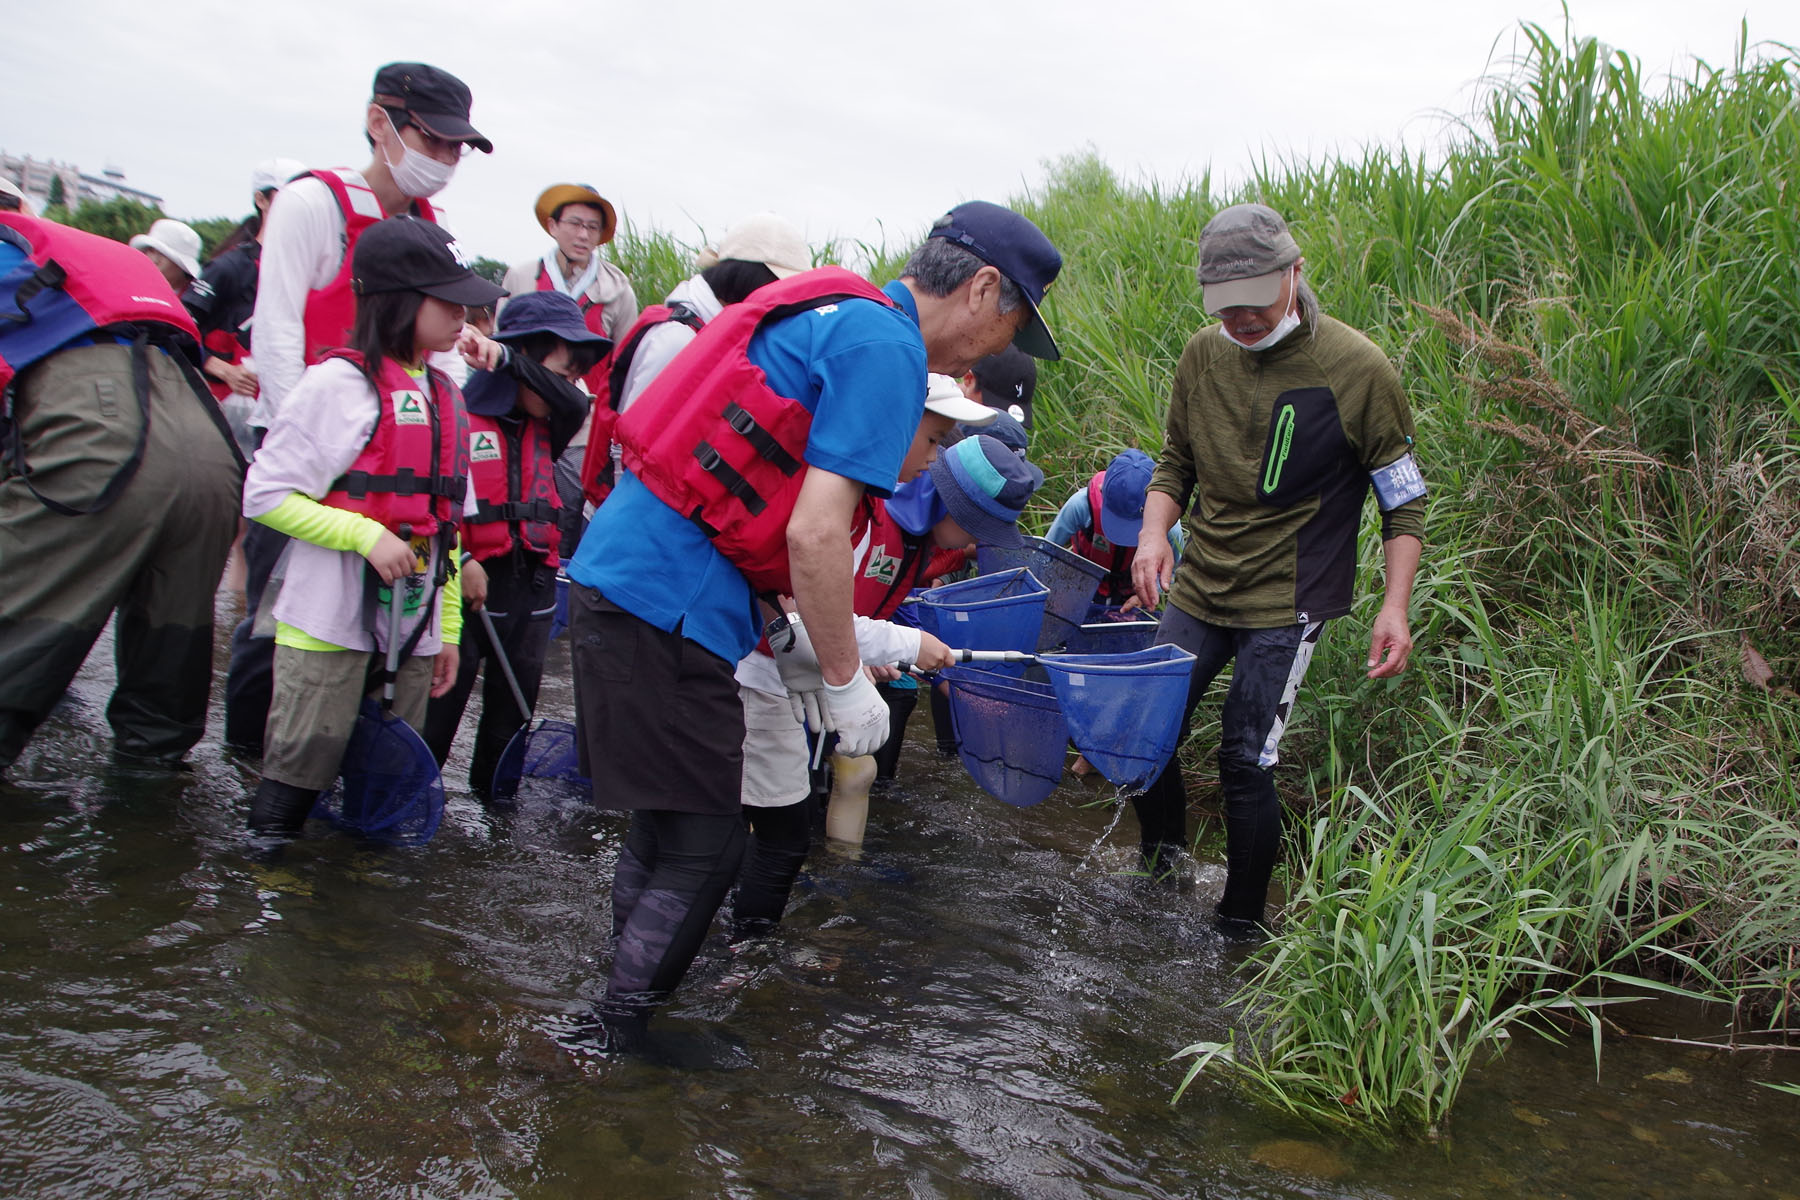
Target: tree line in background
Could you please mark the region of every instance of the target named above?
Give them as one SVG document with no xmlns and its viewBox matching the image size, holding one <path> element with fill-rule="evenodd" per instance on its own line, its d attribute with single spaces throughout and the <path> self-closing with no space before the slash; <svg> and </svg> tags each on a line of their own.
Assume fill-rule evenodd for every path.
<svg viewBox="0 0 1800 1200">
<path fill-rule="evenodd" d="M 169 216 L 160 207 L 121 197 L 104 201 L 84 200 L 72 210 L 68 207 L 61 180 L 59 176 L 52 180 L 42 215 L 47 219 L 121 242 L 129 242 L 132 237 L 146 233 L 154 222 Z M 220 216 L 207 218 L 181 218 L 201 237 L 203 262 L 211 260 L 219 246 L 241 222 L 242 218 Z M 478 258 L 473 266 L 478 274 L 498 284 L 506 271 L 506 264 L 490 258 Z"/>
</svg>

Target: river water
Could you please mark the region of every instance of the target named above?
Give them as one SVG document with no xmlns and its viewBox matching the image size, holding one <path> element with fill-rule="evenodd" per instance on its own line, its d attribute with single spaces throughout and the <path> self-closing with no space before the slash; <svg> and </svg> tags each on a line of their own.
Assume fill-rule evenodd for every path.
<svg viewBox="0 0 1800 1200">
<path fill-rule="evenodd" d="M 734 951 L 715 933 L 660 1025 L 741 1040 L 749 1067 L 732 1071 L 571 1057 L 550 1033 L 604 988 L 607 890 L 623 820 L 537 794 L 510 816 L 490 816 L 462 789 L 461 750 L 449 769 L 450 811 L 426 848 L 377 851 L 317 825 L 276 864 L 256 861 L 240 835 L 256 766 L 203 742 L 186 774 L 135 771 L 113 765 L 103 715 L 111 674 L 107 640 L 0 792 L 0 1193 L 8 1196 L 692 1197 L 1800 1197 L 1800 1100 L 1757 1085 L 1800 1076 L 1799 1055 L 1729 1054 L 1637 1039 L 1611 1040 L 1597 1081 L 1589 1048 L 1522 1039 L 1469 1083 L 1443 1141 L 1380 1150 L 1313 1133 L 1204 1080 L 1172 1107 L 1182 1045 L 1227 1034 L 1242 956 L 1212 936 L 1204 915 L 1223 868 L 1203 861 L 1187 890 L 1152 889 L 1130 874 L 1136 829 L 1100 791 L 1069 784 L 1036 809 L 1010 810 L 932 754 L 928 716 L 916 715 L 898 789 L 874 800 L 861 854 L 817 849 L 777 938 Z M 567 712 L 567 687 L 547 681 L 544 713 Z"/>
</svg>

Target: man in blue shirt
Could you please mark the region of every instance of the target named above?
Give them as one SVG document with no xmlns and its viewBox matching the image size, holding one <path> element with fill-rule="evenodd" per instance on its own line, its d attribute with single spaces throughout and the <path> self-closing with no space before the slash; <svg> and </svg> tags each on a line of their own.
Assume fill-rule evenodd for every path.
<svg viewBox="0 0 1800 1200">
<path fill-rule="evenodd" d="M 617 946 L 600 1019 L 578 1031 L 584 1045 L 612 1051 L 641 1039 L 652 1007 L 675 987 L 691 962 L 735 874 L 745 835 L 740 811 L 743 717 L 733 673 L 736 662 L 756 645 L 763 617 L 750 584 L 696 523 L 667 505 L 629 471 L 598 511 L 570 565 L 572 649 L 581 737 L 598 807 L 632 810 L 632 825 L 615 874 L 612 913 Z M 871 754 L 888 734 L 888 708 L 862 669 L 852 622 L 851 528 L 865 488 L 888 496 L 923 413 L 928 370 L 960 377 L 978 359 L 1012 343 L 1042 358 L 1059 356 L 1037 306 L 1061 267 L 1061 256 L 1032 222 L 1000 206 L 970 201 L 944 214 L 885 293 L 893 306 L 851 297 L 769 322 L 751 338 L 746 355 L 776 394 L 797 401 L 812 414 L 804 455 L 806 471 L 786 529 L 793 597 L 813 654 L 776 655 L 791 686 L 810 669 L 808 710 L 837 732 L 844 753 Z M 709 352 L 709 325 L 681 355 Z"/>
</svg>

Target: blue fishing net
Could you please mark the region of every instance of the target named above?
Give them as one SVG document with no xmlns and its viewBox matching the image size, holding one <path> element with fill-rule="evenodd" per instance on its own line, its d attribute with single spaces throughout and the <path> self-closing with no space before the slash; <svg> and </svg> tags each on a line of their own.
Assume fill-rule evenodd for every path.
<svg viewBox="0 0 1800 1200">
<path fill-rule="evenodd" d="M 1069 735 L 1052 686 L 1022 678 L 996 665 L 974 664 L 947 669 L 941 675 L 949 683 L 951 716 L 962 763 L 971 777 L 987 792 L 1006 803 L 1024 807 L 1039 803 L 1055 789 L 1062 777 Z"/>
<path fill-rule="evenodd" d="M 489 795 L 496 804 L 516 803 L 523 780 L 551 781 L 561 793 L 587 797 L 592 782 L 581 772 L 575 726 L 569 722 L 546 719 L 516 733 L 502 753 L 496 765 Z"/>
<path fill-rule="evenodd" d="M 442 821 L 444 793 L 438 766 L 429 748 L 413 727 L 372 699 L 364 699 L 347 747 L 338 784 L 321 796 L 312 814 L 330 820 L 335 826 L 373 840 L 393 845 L 414 846 L 428 843 Z"/>
<path fill-rule="evenodd" d="M 1045 605 L 1045 615 L 1034 650 L 1046 650 L 1062 646 L 1087 613 L 1100 583 L 1107 574 L 1102 567 L 1064 548 L 1034 537 L 1027 537 L 1023 547 L 1016 549 L 985 546 L 978 548 L 977 559 L 979 569 L 983 575 L 1021 567 L 1026 568 L 1048 592 Z"/>
<path fill-rule="evenodd" d="M 1126 654 L 1146 649 L 1153 644 L 1159 625 L 1158 620 L 1125 618 L 1083 624 L 1072 630 L 1062 646 L 1066 654 Z"/>
<path fill-rule="evenodd" d="M 925 590 L 915 601 L 919 626 L 956 649 L 1035 651 L 1048 592 L 1026 569 L 1018 568 Z"/>
<path fill-rule="evenodd" d="M 1194 655 L 1178 646 L 1163 644 L 1128 654 L 1042 656 L 1040 664 L 1047 672 L 1072 740 L 1088 761 L 1116 786 L 1129 791 L 1141 790 L 1163 770 L 1178 745 Z"/>
</svg>

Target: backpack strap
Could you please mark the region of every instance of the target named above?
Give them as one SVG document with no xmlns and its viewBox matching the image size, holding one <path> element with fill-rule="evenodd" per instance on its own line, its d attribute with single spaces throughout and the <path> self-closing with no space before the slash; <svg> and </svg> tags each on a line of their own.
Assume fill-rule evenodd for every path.
<svg viewBox="0 0 1800 1200">
<path fill-rule="evenodd" d="M 32 472 L 25 459 L 23 433 L 15 427 L 10 432 L 10 465 L 38 501 L 51 511 L 63 516 L 79 516 L 97 513 L 107 508 L 133 479 L 142 462 L 147 442 L 151 417 L 147 329 L 138 327 L 129 347 L 133 385 L 141 418 L 140 430 L 132 453 L 107 484 L 91 506 L 84 508 L 70 506 L 40 493 L 32 481 Z"/>
</svg>

